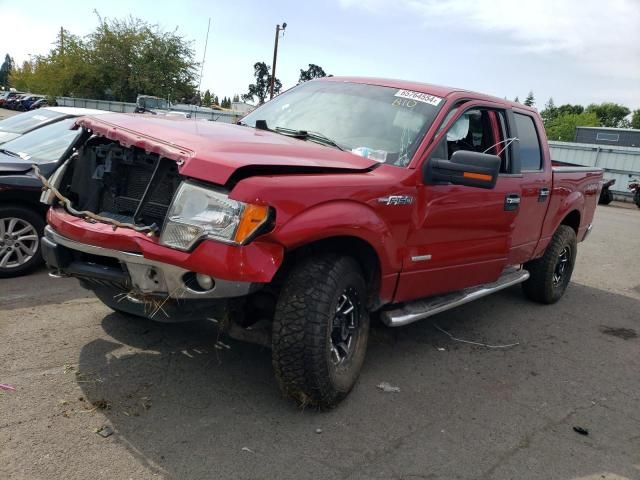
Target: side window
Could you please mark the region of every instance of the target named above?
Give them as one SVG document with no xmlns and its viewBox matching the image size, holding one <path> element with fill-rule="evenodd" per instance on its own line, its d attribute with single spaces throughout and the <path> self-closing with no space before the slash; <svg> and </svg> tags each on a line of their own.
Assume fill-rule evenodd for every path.
<svg viewBox="0 0 640 480">
<path fill-rule="evenodd" d="M 514 112 L 515 124 L 519 141 L 519 146 L 521 166 L 521 171 L 536 171 L 542 169 L 542 160 L 540 144 L 534 122 L 532 117 Z"/>
<path fill-rule="evenodd" d="M 471 151 L 496 155 L 502 158 L 501 173 L 510 173 L 509 149 L 505 147 L 506 134 L 505 129 L 504 112 L 486 109 L 474 108 L 463 113 L 449 129 L 434 152 L 434 157 L 451 159 L 452 155 L 457 151 Z"/>
</svg>

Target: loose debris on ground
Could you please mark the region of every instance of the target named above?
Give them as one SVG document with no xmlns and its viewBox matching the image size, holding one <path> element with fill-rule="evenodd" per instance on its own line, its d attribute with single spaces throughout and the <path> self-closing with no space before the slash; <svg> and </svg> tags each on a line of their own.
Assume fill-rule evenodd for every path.
<svg viewBox="0 0 640 480">
<path fill-rule="evenodd" d="M 376 386 L 376 387 L 386 393 L 396 393 L 400 392 L 400 388 L 396 386 L 393 386 L 387 382 L 382 382 Z"/>
<path fill-rule="evenodd" d="M 109 426 L 103 426 L 95 430 L 95 434 L 96 433 L 104 438 L 106 438 L 110 436 L 114 433 L 113 429 Z"/>
<path fill-rule="evenodd" d="M 492 345 L 480 342 L 466 340 L 455 337 L 449 332 L 443 329 L 438 325 L 434 323 L 433 327 L 450 337 L 453 340 L 459 342 L 475 345 L 493 349 L 510 348 L 521 344 L 518 342 L 512 344 L 498 345 Z"/>
</svg>

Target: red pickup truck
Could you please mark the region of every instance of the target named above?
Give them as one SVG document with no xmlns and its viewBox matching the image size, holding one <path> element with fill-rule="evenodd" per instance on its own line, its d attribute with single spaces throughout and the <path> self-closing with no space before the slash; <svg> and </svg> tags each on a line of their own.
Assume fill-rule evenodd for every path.
<svg viewBox="0 0 640 480">
<path fill-rule="evenodd" d="M 326 408 L 336 405 L 353 388 L 364 360 L 371 316 L 375 314 L 388 326 L 401 326 L 519 283 L 529 299 L 552 304 L 564 294 L 574 267 L 578 244 L 589 234 L 603 176 L 599 169 L 553 166 L 539 113 L 523 105 L 472 92 L 403 81 L 334 77 L 300 84 L 250 113 L 238 125 L 116 114 L 80 118 L 75 127 L 83 129 L 74 152 L 48 182 L 42 200 L 51 206 L 41 248 L 53 275 L 74 276 L 110 308 L 160 321 L 177 321 L 214 318 L 231 337 L 271 345 L 275 374 L 283 392 L 303 404 Z"/>
</svg>

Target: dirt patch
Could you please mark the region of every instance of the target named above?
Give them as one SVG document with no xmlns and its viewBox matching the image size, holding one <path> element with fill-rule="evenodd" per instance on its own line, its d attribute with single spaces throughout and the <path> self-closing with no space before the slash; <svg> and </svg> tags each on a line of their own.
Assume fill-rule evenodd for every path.
<svg viewBox="0 0 640 480">
<path fill-rule="evenodd" d="M 600 331 L 604 334 L 614 336 L 626 340 L 637 338 L 638 336 L 637 332 L 633 329 L 627 328 L 613 327 L 605 326 L 601 326 Z"/>
</svg>

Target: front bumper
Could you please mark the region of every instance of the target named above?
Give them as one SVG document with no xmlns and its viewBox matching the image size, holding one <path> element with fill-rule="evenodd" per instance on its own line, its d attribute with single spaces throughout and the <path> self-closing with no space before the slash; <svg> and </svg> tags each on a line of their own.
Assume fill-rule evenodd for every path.
<svg viewBox="0 0 640 480">
<path fill-rule="evenodd" d="M 203 240 L 190 252 L 181 251 L 161 245 L 156 239 L 127 228 L 114 228 L 109 224 L 89 222 L 84 219 L 73 216 L 60 207 L 51 207 L 47 214 L 47 223 L 58 234 L 81 245 L 96 246 L 116 251 L 138 254 L 148 260 L 178 267 L 228 281 L 256 283 L 269 283 L 281 265 L 284 258 L 284 247 L 275 243 L 256 240 L 244 246 L 237 246 L 211 240 Z"/>
<path fill-rule="evenodd" d="M 219 299 L 245 296 L 260 288 L 263 284 L 252 282 L 232 281 L 211 277 L 214 285 L 211 289 L 205 290 L 197 283 L 194 272 L 177 266 L 146 258 L 140 254 L 111 249 L 78 242 L 61 235 L 47 225 L 42 242 L 42 252 L 47 265 L 58 274 L 79 278 L 87 288 L 108 288 L 115 289 L 135 295 L 159 295 L 175 299 Z"/>
</svg>

